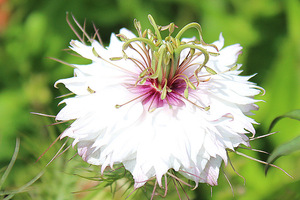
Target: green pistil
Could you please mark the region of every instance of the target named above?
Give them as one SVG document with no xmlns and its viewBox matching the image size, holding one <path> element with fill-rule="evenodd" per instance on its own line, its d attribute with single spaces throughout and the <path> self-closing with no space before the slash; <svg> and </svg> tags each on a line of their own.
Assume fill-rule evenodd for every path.
<svg viewBox="0 0 300 200">
<path fill-rule="evenodd" d="M 155 31 L 157 39 L 159 43 L 162 42 L 162 38 L 160 32 L 158 28 L 158 26 L 157 26 L 155 21 L 151 15 L 148 15 L 148 18 Z"/>
<path fill-rule="evenodd" d="M 181 51 L 182 51 L 187 48 L 192 49 L 194 52 L 194 49 L 197 49 L 203 53 L 205 57 L 204 62 L 200 65 L 196 71 L 199 72 L 204 65 L 208 62 L 209 58 L 209 53 L 203 48 L 199 46 L 191 44 L 183 44 L 185 45 L 181 45 L 176 49 L 175 50 L 175 62 L 178 62 L 178 60 L 180 57 L 180 55 Z"/>
<path fill-rule="evenodd" d="M 138 41 L 144 43 L 145 43 L 149 46 L 151 50 L 155 52 L 156 51 L 159 49 L 150 39 L 139 37 L 135 38 L 133 38 L 126 41 L 123 45 L 123 48 L 122 46 L 123 51 L 127 49 L 130 44 L 130 43 Z"/>
<path fill-rule="evenodd" d="M 134 22 L 135 28 L 137 29 L 139 37 L 130 39 L 126 38 L 125 36 L 119 35 L 124 42 L 123 46 L 124 58 L 128 58 L 125 51 L 128 47 L 134 49 L 132 44 L 136 42 L 140 42 L 143 49 L 144 47 L 144 52 L 151 51 L 152 58 L 151 63 L 151 67 L 145 68 L 140 74 L 140 84 L 142 84 L 148 79 L 153 79 L 156 84 L 157 82 L 157 90 L 160 91 L 162 101 L 166 98 L 168 92 L 171 92 L 168 86 L 168 81 L 172 84 L 177 79 L 181 79 L 186 82 L 186 88 L 184 91 L 184 97 L 188 99 L 188 93 L 189 89 L 196 89 L 195 85 L 191 81 L 189 77 L 182 73 L 179 74 L 178 69 L 181 67 L 179 61 L 181 52 L 185 49 L 190 49 L 189 57 L 198 56 L 202 54 L 204 55 L 204 60 L 196 70 L 195 69 L 194 75 L 199 84 L 198 74 L 203 67 L 205 67 L 206 71 L 211 74 L 215 74 L 216 72 L 204 65 L 209 61 L 209 56 L 214 54 L 209 52 L 204 48 L 196 44 L 201 44 L 204 46 L 211 46 L 217 49 L 216 46 L 207 44 L 203 40 L 201 26 L 197 23 L 191 23 L 182 28 L 177 34 L 175 38 L 171 36 L 176 26 L 172 23 L 166 26 L 158 26 L 152 16 L 150 14 L 148 18 L 154 30 L 154 33 L 149 29 L 142 31 L 141 23 L 136 20 Z M 181 42 L 181 38 L 184 33 L 191 28 L 195 28 L 199 34 L 199 40 L 192 41 L 188 43 Z M 165 30 L 169 30 L 169 35 L 163 40 L 160 33 Z M 196 49 L 201 52 L 195 53 Z"/>
<path fill-rule="evenodd" d="M 163 82 L 162 81 L 163 75 L 162 68 L 165 68 L 163 60 L 166 52 L 167 48 L 165 44 L 161 45 L 158 51 L 158 57 L 159 55 L 157 63 L 155 62 L 154 62 L 156 66 L 152 66 L 152 69 L 156 72 L 149 78 L 155 78 L 153 79 L 157 78 L 159 83 Z"/>
<path fill-rule="evenodd" d="M 205 44 L 202 38 L 202 30 L 200 24 L 194 22 L 189 24 L 188 24 L 179 31 L 175 38 L 175 39 L 179 39 L 180 41 L 181 36 L 182 38 L 183 33 L 187 31 L 187 30 L 191 28 L 195 28 L 198 32 L 199 34 L 199 38 L 201 43 Z"/>
</svg>

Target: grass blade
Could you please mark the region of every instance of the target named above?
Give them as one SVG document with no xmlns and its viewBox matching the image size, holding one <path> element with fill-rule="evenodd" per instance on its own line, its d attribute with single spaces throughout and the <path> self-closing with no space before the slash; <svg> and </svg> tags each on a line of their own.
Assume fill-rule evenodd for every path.
<svg viewBox="0 0 300 200">
<path fill-rule="evenodd" d="M 20 140 L 18 137 L 16 140 L 16 144 L 14 153 L 10 162 L 2 177 L 1 176 L 0 185 L 0 192 L 2 188 L 2 184 L 3 185 L 11 170 L 17 158 L 17 157 L 19 150 L 20 144 Z"/>
</svg>

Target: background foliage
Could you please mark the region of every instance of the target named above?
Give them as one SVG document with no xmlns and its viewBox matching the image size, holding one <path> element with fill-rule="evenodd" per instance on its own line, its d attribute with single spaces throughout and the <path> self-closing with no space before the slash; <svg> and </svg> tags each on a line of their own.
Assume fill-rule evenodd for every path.
<svg viewBox="0 0 300 200">
<path fill-rule="evenodd" d="M 92 23 L 98 27 L 104 43 L 108 45 L 111 32 L 117 33 L 122 26 L 134 30 L 133 18 L 139 19 L 144 27 L 150 27 L 147 18 L 148 13 L 152 15 L 160 26 L 174 22 L 179 28 L 192 21 L 199 22 L 202 26 L 205 42 L 217 41 L 220 31 L 225 38 L 225 45 L 239 43 L 244 47 L 243 54 L 238 61 L 244 65 L 244 75 L 259 73 L 251 80 L 266 89 L 266 95 L 258 98 L 266 102 L 258 104 L 261 108 L 254 118 L 262 124 L 256 127 L 258 136 L 266 133 L 273 118 L 300 107 L 300 0 L 155 0 L 91 0 L 81 1 L 59 0 L 44 1 L 34 0 L 0 0 L 0 162 L 0 177 L 9 163 L 14 151 L 16 138 L 19 137 L 21 142 L 19 155 L 5 183 L 0 187 L 0 191 L 13 191 L 33 179 L 51 159 L 64 141 L 60 141 L 53 146 L 42 159 L 35 163 L 37 159 L 63 130 L 65 126 L 46 126 L 54 122 L 53 119 L 33 115 L 29 112 L 37 112 L 55 115 L 61 107 L 57 107 L 59 100 L 54 98 L 65 93 L 64 89 L 56 90 L 52 85 L 58 79 L 72 76 L 72 69 L 46 58 L 53 57 L 72 63 L 75 59 L 63 51 L 75 36 L 69 28 L 65 20 L 66 12 L 72 13 L 82 24 L 86 18 L 88 33 L 94 33 Z M 230 155 L 233 163 L 238 172 L 246 178 L 246 186 L 243 185 L 243 179 L 236 175 L 229 166 L 224 169 L 234 188 L 235 197 L 233 197 L 229 186 L 221 172 L 218 186 L 213 187 L 213 194 L 211 198 L 209 186 L 202 184 L 195 191 L 189 192 L 191 199 L 299 199 L 300 177 L 300 154 L 296 153 L 279 159 L 275 163 L 290 173 L 294 178 L 293 180 L 277 169 L 270 169 L 267 177 L 264 176 L 264 166 L 239 156 Z M 91 187 L 99 182 L 90 181 L 73 174 L 87 175 L 88 166 L 77 156 L 70 161 L 75 151 L 71 149 L 48 166 L 44 175 L 22 193 L 16 195 L 13 199 L 116 199 L 125 198 L 119 196 L 127 188 L 121 188 L 113 198 L 110 188 L 93 190 L 89 192 L 74 193 Z M 299 123 L 284 119 L 272 129 L 280 132 L 264 139 L 253 141 L 253 147 L 271 152 L 275 147 L 296 137 L 300 132 Z M 247 151 L 247 154 L 265 160 L 267 156 Z M 176 192 L 169 192 L 169 200 L 177 196 Z M 94 168 L 94 178 L 99 174 L 98 168 Z M 0 199 L 6 196 L 0 194 Z M 141 192 L 136 195 L 145 195 Z"/>
</svg>

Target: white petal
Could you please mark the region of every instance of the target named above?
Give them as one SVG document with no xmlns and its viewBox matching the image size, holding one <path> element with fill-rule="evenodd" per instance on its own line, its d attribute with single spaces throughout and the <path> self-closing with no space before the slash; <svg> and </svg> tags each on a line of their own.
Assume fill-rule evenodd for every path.
<svg viewBox="0 0 300 200">
<path fill-rule="evenodd" d="M 212 43 L 217 46 L 218 50 L 222 49 L 224 45 L 224 39 L 222 33 L 220 33 L 219 38 L 219 40 Z"/>
<path fill-rule="evenodd" d="M 116 35 L 112 33 L 109 47 L 105 48 L 94 40 L 89 46 L 77 41 L 71 41 L 71 49 L 87 59 L 91 60 L 91 64 L 83 65 L 75 65 L 75 77 L 58 80 L 55 84 L 62 83 L 77 96 L 62 100 L 65 105 L 57 115 L 55 119 L 61 121 L 75 120 L 62 134 L 60 138 L 67 137 L 74 138 L 73 145 L 77 145 L 79 155 L 88 163 L 101 166 L 102 172 L 108 167 L 121 163 L 132 174 L 135 181 L 135 188 L 141 187 L 150 179 L 154 177 L 162 187 L 162 177 L 171 169 L 178 171 L 191 180 L 195 181 L 196 185 L 200 182 L 216 185 L 222 160 L 227 163 L 226 149 L 233 149 L 241 144 L 249 145 L 249 138 L 245 135 L 250 132 L 255 133 L 253 126 L 256 122 L 245 115 L 258 108 L 255 104 L 258 100 L 252 98 L 260 92 L 256 85 L 248 81 L 252 76 L 239 76 L 241 65 L 237 65 L 237 70 L 227 70 L 235 65 L 242 48 L 239 44 L 229 46 L 224 48 L 224 39 L 221 33 L 218 41 L 212 43 L 218 48 L 220 55 L 209 57 L 209 62 L 205 65 L 218 72 L 214 76 L 203 70 L 198 74 L 200 81 L 195 90 L 189 90 L 189 100 L 182 98 L 178 100 L 178 106 L 172 106 L 171 110 L 168 105 L 158 108 L 152 112 L 148 112 L 149 104 L 142 104 L 143 95 L 136 93 L 141 71 L 136 62 L 146 68 L 151 66 L 149 59 L 152 55 L 145 56 L 138 42 L 132 44 L 133 48 L 128 47 L 125 51 L 126 55 L 133 59 L 124 59 L 116 61 L 112 61 L 114 57 L 123 57 L 123 43 Z M 204 59 L 203 54 L 189 64 L 193 66 L 181 73 L 188 77 L 193 76 L 194 71 Z M 127 29 L 121 29 L 120 33 L 130 39 L 137 37 Z M 180 64 L 184 60 L 190 49 L 184 49 L 180 55 Z M 218 52 L 215 48 L 208 46 L 200 46 L 212 52 Z M 195 39 L 189 38 L 182 41 L 188 42 Z M 202 109 L 210 106 L 209 110 Z"/>
</svg>

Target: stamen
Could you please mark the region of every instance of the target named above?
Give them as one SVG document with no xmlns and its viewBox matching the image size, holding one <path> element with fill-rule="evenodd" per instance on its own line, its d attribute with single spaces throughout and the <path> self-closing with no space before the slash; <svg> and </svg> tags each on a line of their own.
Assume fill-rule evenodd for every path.
<svg viewBox="0 0 300 200">
<path fill-rule="evenodd" d="M 73 65 L 68 63 L 56 58 L 50 57 L 45 57 L 47 58 L 55 61 L 65 65 L 69 66 L 73 68 L 77 68 Z"/>
<path fill-rule="evenodd" d="M 60 148 L 54 156 L 47 164 L 46 166 L 47 166 L 53 162 L 51 161 L 53 161 L 58 157 L 60 156 L 69 149 L 72 145 L 70 144 L 66 149 L 62 151 L 62 150 L 68 141 L 69 137 Z"/>
<path fill-rule="evenodd" d="M 181 198 L 178 188 L 176 184 L 175 179 L 172 179 L 175 189 L 179 198 L 179 200 L 181 200 Z"/>
<path fill-rule="evenodd" d="M 93 27 L 95 31 L 95 35 L 97 36 L 98 40 L 102 47 L 103 46 L 104 48 L 104 45 L 101 38 L 99 32 L 99 28 L 98 30 L 93 22 Z"/>
<path fill-rule="evenodd" d="M 57 96 L 56 99 L 61 98 L 63 98 L 69 96 L 74 95 L 74 93 L 69 93 L 59 96 Z"/>
<path fill-rule="evenodd" d="M 83 28 L 84 32 L 85 32 L 86 23 L 86 19 L 84 19 Z M 85 35 L 83 32 L 82 35 L 83 40 L 85 40 Z M 73 15 L 73 17 L 74 17 L 74 16 Z"/>
<path fill-rule="evenodd" d="M 246 179 L 241 175 L 237 172 L 232 163 L 228 153 L 228 150 L 226 150 L 226 154 L 227 154 L 228 161 L 232 169 L 237 175 L 243 179 L 244 183 L 245 186 L 246 183 Z"/>
<path fill-rule="evenodd" d="M 129 101 L 122 104 L 116 104 L 115 106 L 117 109 L 132 102 L 144 96 L 148 93 L 150 92 L 147 92 L 143 94 L 137 97 L 136 97 L 133 99 Z"/>
<path fill-rule="evenodd" d="M 193 56 L 190 55 L 190 51 L 185 58 L 181 63 L 178 68 L 178 73 L 180 73 L 184 72 L 188 67 L 189 69 L 189 65 L 188 65 L 191 61 L 193 57 Z"/>
<path fill-rule="evenodd" d="M 138 188 L 135 188 L 125 199 L 125 200 L 129 198 L 134 192 L 138 190 Z"/>
<path fill-rule="evenodd" d="M 168 185 L 167 176 L 168 175 L 164 174 L 165 180 L 165 192 L 163 196 L 161 197 L 165 198 L 167 194 L 168 189 Z"/>
<path fill-rule="evenodd" d="M 175 91 L 173 91 L 174 93 L 180 96 L 190 103 L 199 108 L 200 109 L 204 109 L 202 110 L 208 111 L 210 106 L 204 107 L 202 107 L 191 101 L 177 92 Z"/>
<path fill-rule="evenodd" d="M 72 14 L 72 17 L 74 21 L 76 24 L 87 38 L 88 38 L 89 42 L 92 42 L 91 38 L 88 36 L 86 32 L 78 22 L 74 16 Z"/>
<path fill-rule="evenodd" d="M 246 148 L 246 147 L 239 146 L 238 148 L 249 150 L 261 153 L 268 154 L 268 155 L 271 154 L 267 152 L 262 150 L 250 148 Z"/>
<path fill-rule="evenodd" d="M 193 187 L 193 186 L 185 182 L 177 177 L 173 174 L 169 172 L 167 172 L 167 174 L 176 180 L 184 184 L 185 185 L 190 186 L 188 187 Z"/>
<path fill-rule="evenodd" d="M 268 166 L 269 165 L 276 168 L 280 170 L 290 177 L 291 178 L 293 179 L 293 177 L 284 170 L 281 168 L 273 164 L 262 161 L 247 155 L 237 151 L 235 151 L 233 152 L 239 155 L 243 156 L 250 159 L 254 161 L 256 161 L 260 163 L 264 164 Z"/>
<path fill-rule="evenodd" d="M 156 179 L 155 184 L 153 188 L 153 190 L 151 196 L 151 200 L 154 198 L 157 185 L 158 181 Z"/>
<path fill-rule="evenodd" d="M 151 61 L 150 59 L 150 62 L 149 61 L 149 59 L 146 61 L 145 57 L 141 54 L 142 53 L 133 47 L 131 47 L 132 49 L 138 53 L 143 60 L 146 66 L 147 69 L 150 65 L 151 64 L 149 64 Z M 145 55 L 147 55 L 147 52 L 144 52 L 142 47 L 137 43 L 136 45 L 138 45 L 141 50 L 142 50 Z"/>
<path fill-rule="evenodd" d="M 154 111 L 156 108 L 157 107 L 151 108 L 155 99 L 157 98 L 157 93 L 156 91 L 152 97 L 152 100 L 149 107 L 148 108 L 148 112 L 150 112 L 150 113 Z"/>
<path fill-rule="evenodd" d="M 59 140 L 63 133 L 61 133 L 52 143 L 39 157 L 36 161 L 37 162 L 41 159 L 50 148 Z"/>
<path fill-rule="evenodd" d="M 278 133 L 278 131 L 276 132 L 274 132 L 266 134 L 261 136 L 249 138 L 251 139 L 248 140 L 252 141 L 257 139 L 261 139 L 262 138 L 267 137 L 276 133 Z"/>
<path fill-rule="evenodd" d="M 211 74 L 211 75 L 215 75 L 218 73 L 216 72 L 211 68 L 207 66 L 204 66 L 207 72 Z"/>
<path fill-rule="evenodd" d="M 181 79 L 185 81 L 187 85 L 187 87 L 188 87 L 194 90 L 197 88 L 195 87 L 187 76 L 188 75 L 182 74 L 177 74 L 176 76 L 176 80 Z M 185 76 L 185 78 L 184 78 L 180 76 Z"/>
<path fill-rule="evenodd" d="M 195 177 L 199 179 L 200 180 L 205 180 L 199 176 L 196 176 L 198 175 L 182 170 L 178 170 L 181 172 L 183 172 L 187 174 Z M 198 182 L 194 182 L 196 183 L 194 187 L 191 189 L 194 190 L 198 187 Z"/>
<path fill-rule="evenodd" d="M 69 19 L 69 14 L 67 11 L 66 16 L 66 20 L 69 26 L 74 33 L 81 42 L 85 44 L 85 42 L 84 41 L 74 28 L 70 22 Z"/>
<path fill-rule="evenodd" d="M 234 191 L 231 183 L 224 170 L 223 167 L 220 167 L 220 168 L 222 172 L 230 187 L 232 192 L 233 197 L 234 195 Z"/>
<path fill-rule="evenodd" d="M 43 114 L 43 113 L 30 112 L 30 114 L 32 114 L 46 117 L 56 118 L 56 116 L 54 115 Z"/>
<path fill-rule="evenodd" d="M 128 70 L 113 63 L 103 58 L 96 52 L 95 48 L 92 48 L 93 54 L 97 57 L 110 64 L 118 68 L 127 72 L 131 74 L 135 74 L 134 75 L 136 74 Z"/>
<path fill-rule="evenodd" d="M 63 51 L 66 51 L 69 55 L 81 58 L 85 58 L 79 54 L 70 52 L 73 50 L 69 49 L 63 49 Z"/>
<path fill-rule="evenodd" d="M 209 59 L 209 55 L 206 49 L 203 48 L 199 46 L 189 44 L 186 44 L 179 46 L 174 52 L 176 60 L 177 58 L 178 60 L 181 52 L 182 51 L 187 48 L 194 49 L 196 49 L 200 51 L 204 54 L 204 60 L 202 64 L 198 67 L 199 68 L 195 70 L 194 74 L 198 82 L 200 82 L 197 75 L 205 64 L 207 63 Z"/>
<path fill-rule="evenodd" d="M 144 65 L 142 64 L 144 63 L 140 63 L 142 62 L 134 58 L 128 57 L 127 59 L 131 60 L 141 71 L 144 71 L 146 69 Z"/>
<path fill-rule="evenodd" d="M 169 109 L 172 109 L 172 106 L 169 101 L 167 97 L 166 99 L 168 106 L 169 104 Z"/>
<path fill-rule="evenodd" d="M 203 41 L 202 36 L 201 26 L 196 23 L 189 24 L 179 31 L 179 32 L 174 39 L 171 35 L 176 26 L 172 23 L 166 26 L 158 26 L 150 14 L 148 18 L 154 30 L 154 34 L 150 29 L 147 29 L 143 32 L 139 21 L 135 20 L 134 24 L 139 36 L 140 37 L 128 39 L 125 35 L 119 34 L 120 39 L 124 42 L 122 48 L 124 56 L 123 59 L 130 59 L 140 71 L 139 77 L 135 83 L 135 87 L 139 84 L 143 85 L 148 79 L 156 90 L 157 91 L 152 91 L 144 100 L 151 101 L 147 111 L 151 112 L 155 110 L 154 105 L 160 107 L 159 103 L 168 104 L 171 109 L 172 105 L 169 101 L 168 93 L 171 92 L 185 99 L 197 107 L 206 111 L 210 109 L 210 106 L 202 107 L 188 100 L 189 89 L 195 90 L 197 85 L 201 82 L 204 82 L 210 80 L 200 81 L 198 77 L 210 76 L 218 73 L 206 65 L 210 55 L 216 55 L 219 53 L 209 52 L 203 47 L 196 44 L 200 44 L 213 47 L 218 51 L 217 46 L 207 44 Z M 180 39 L 183 33 L 191 28 L 195 28 L 199 32 L 200 41 L 181 42 Z M 141 59 L 132 58 L 127 56 L 125 52 L 128 47 L 137 52 Z M 191 67 L 197 67 L 194 65 L 200 65 L 189 78 L 184 72 Z M 180 55 L 183 50 L 188 48 L 189 51 L 184 60 L 180 64 Z M 183 92 L 180 88 L 177 92 L 176 88 L 172 88 L 172 86 L 175 82 L 177 87 L 183 87 L 183 83 L 177 83 L 178 79 L 185 82 L 185 89 Z M 121 105 L 116 105 L 116 109 L 146 95 L 145 93 Z M 169 37 L 168 35 L 163 42 L 160 31 L 169 30 Z M 201 63 L 192 63 L 198 58 L 204 54 L 204 61 Z M 209 74 L 200 76 L 198 74 L 204 67 Z M 95 53 L 96 56 L 100 57 L 96 51 Z"/>
</svg>

